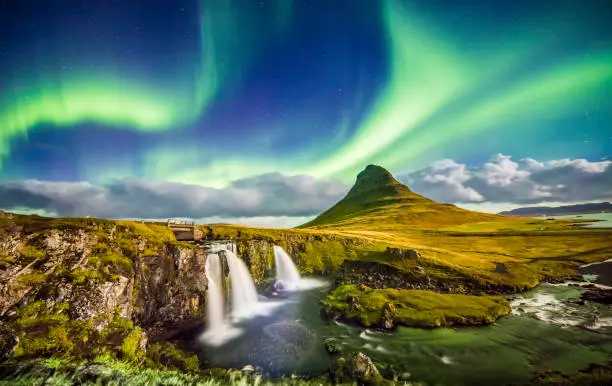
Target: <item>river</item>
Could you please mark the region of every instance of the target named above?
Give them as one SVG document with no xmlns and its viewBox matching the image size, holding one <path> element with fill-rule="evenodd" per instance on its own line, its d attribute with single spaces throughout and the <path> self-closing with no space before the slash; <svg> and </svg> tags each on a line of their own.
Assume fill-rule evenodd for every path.
<svg viewBox="0 0 612 386">
<path fill-rule="evenodd" d="M 393 333 L 375 331 L 323 319 L 319 314 L 319 301 L 329 289 L 323 288 L 292 294 L 271 315 L 248 320 L 237 326 L 244 331 L 241 336 L 221 347 L 215 348 L 203 345 L 196 340 L 201 330 L 194 330 L 183 336 L 188 348 L 199 353 L 200 358 L 207 366 L 241 368 L 248 364 L 260 367 L 265 375 L 274 377 L 292 373 L 316 375 L 327 372 L 333 359 L 324 349 L 324 339 L 334 337 L 348 350 L 361 350 L 377 362 L 391 366 L 394 372 L 434 385 L 514 384 L 528 381 L 537 370 L 577 371 L 592 363 L 603 363 L 612 359 L 612 308 L 594 303 L 577 301 L 584 288 L 573 285 L 542 284 L 534 290 L 511 297 L 513 312 L 492 325 L 479 327 L 445 328 L 430 330 L 402 327 Z M 597 272 L 599 281 L 612 279 L 612 262 L 590 266 L 590 276 Z"/>
</svg>

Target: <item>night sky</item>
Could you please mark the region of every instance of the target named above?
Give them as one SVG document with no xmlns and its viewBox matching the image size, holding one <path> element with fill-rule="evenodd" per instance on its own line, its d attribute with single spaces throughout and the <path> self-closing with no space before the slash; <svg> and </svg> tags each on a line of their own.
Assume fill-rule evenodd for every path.
<svg viewBox="0 0 612 386">
<path fill-rule="evenodd" d="M 558 1 L 420 0 L 168 0 L 164 1 L 74 0 L 0 0 L 0 207 L 10 210 L 58 215 L 155 218 L 184 217 L 282 225 L 294 224 L 324 209 L 344 194 L 358 172 L 371 162 L 385 167 L 415 190 L 439 200 L 492 209 L 498 206 L 612 199 L 612 55 L 612 5 L 609 0 Z"/>
</svg>

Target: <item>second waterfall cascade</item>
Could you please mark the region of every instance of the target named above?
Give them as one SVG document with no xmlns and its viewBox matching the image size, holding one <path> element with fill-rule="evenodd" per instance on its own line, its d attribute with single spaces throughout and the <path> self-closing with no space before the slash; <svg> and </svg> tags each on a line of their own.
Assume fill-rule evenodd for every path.
<svg viewBox="0 0 612 386">
<path fill-rule="evenodd" d="M 291 291 L 296 290 L 300 287 L 301 278 L 294 263 L 285 251 L 279 246 L 273 246 L 276 270 L 276 288 L 280 290 Z"/>
</svg>

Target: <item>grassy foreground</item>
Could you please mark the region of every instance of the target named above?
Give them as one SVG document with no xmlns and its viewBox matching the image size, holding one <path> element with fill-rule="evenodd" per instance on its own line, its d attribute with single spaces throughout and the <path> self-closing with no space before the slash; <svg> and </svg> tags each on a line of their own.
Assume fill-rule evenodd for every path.
<svg viewBox="0 0 612 386">
<path fill-rule="evenodd" d="M 467 325 L 475 325 L 492 323 L 498 318 L 509 313 L 511 309 L 507 300 L 500 296 L 476 296 L 453 294 L 441 294 L 429 291 L 416 290 L 380 289 L 372 289 L 368 287 L 351 284 L 340 286 L 333 290 L 322 302 L 327 314 L 334 314 L 345 320 L 355 321 L 365 326 L 382 326 L 386 323 L 426 328 L 451 326 L 456 324 Z"/>
<path fill-rule="evenodd" d="M 0 386 L 10 386 L 51 385 L 61 386 L 78 385 L 103 385 L 116 386 L 125 385 L 138 386 L 161 385 L 223 386 L 228 385 L 235 386 L 258 385 L 262 386 L 273 385 L 307 386 L 312 385 L 324 385 L 331 384 L 327 378 L 305 379 L 288 377 L 274 380 L 265 380 L 258 374 L 246 374 L 239 370 L 212 369 L 195 374 L 172 370 L 164 370 L 145 368 L 127 362 L 114 360 L 107 357 L 99 357 L 92 361 L 73 362 L 52 358 L 5 364 L 0 365 Z M 347 385 L 355 383 L 350 381 Z"/>
</svg>

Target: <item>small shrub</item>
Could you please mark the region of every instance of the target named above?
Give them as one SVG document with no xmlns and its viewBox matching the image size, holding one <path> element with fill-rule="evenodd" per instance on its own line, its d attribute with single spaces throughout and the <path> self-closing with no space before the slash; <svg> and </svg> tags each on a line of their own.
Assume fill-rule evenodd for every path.
<svg viewBox="0 0 612 386">
<path fill-rule="evenodd" d="M 113 252 L 109 252 L 99 256 L 90 256 L 88 260 L 88 265 L 92 266 L 98 269 L 103 268 L 107 268 L 108 273 L 116 273 L 125 274 L 129 275 L 133 273 L 132 261 L 127 257 L 121 254 Z"/>
<path fill-rule="evenodd" d="M 28 263 L 37 260 L 43 260 L 46 256 L 45 252 L 36 248 L 36 247 L 30 245 L 26 245 L 21 248 L 19 252 L 20 252 L 20 258 L 21 262 Z"/>
<path fill-rule="evenodd" d="M 123 359 L 136 362 L 140 360 L 145 355 L 144 351 L 139 348 L 139 344 L 141 340 L 142 334 L 141 329 L 137 327 L 127 335 L 124 339 L 119 349 L 121 353 Z"/>
<path fill-rule="evenodd" d="M 22 284 L 32 286 L 40 285 L 44 283 L 45 283 L 46 277 L 43 273 L 35 271 L 32 272 L 23 274 L 22 274 L 17 277 L 17 281 Z"/>
<path fill-rule="evenodd" d="M 195 354 L 187 354 L 181 350 L 175 347 L 172 343 L 165 342 L 162 344 L 157 343 L 152 345 L 148 348 L 145 363 L 148 367 L 162 369 L 177 369 L 192 372 L 199 372 L 200 366 L 199 360 Z"/>
<path fill-rule="evenodd" d="M 73 284 L 80 284 L 84 283 L 87 279 L 94 280 L 98 280 L 103 281 L 103 276 L 99 271 L 95 270 L 90 270 L 82 268 L 77 268 L 69 273 L 69 277 Z"/>
</svg>

